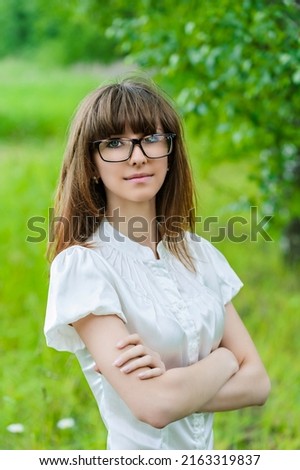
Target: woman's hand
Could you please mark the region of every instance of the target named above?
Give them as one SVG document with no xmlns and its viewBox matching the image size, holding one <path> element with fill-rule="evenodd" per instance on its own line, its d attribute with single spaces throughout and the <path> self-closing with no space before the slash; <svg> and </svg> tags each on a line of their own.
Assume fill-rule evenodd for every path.
<svg viewBox="0 0 300 470">
<path fill-rule="evenodd" d="M 145 346 L 142 342 L 138 334 L 131 334 L 119 341 L 116 346 L 121 350 L 129 346 L 133 346 L 121 353 L 119 357 L 114 361 L 114 365 L 119 368 L 123 373 L 128 374 L 139 369 L 147 367 L 149 370 L 144 370 L 137 374 L 140 379 L 147 379 L 160 376 L 167 370 L 158 353 Z"/>
</svg>

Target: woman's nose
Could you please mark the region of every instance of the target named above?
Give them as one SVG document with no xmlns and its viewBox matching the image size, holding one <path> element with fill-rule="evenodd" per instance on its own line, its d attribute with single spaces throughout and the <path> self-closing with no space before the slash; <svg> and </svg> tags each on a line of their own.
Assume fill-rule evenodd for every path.
<svg viewBox="0 0 300 470">
<path fill-rule="evenodd" d="M 129 160 L 129 163 L 132 164 L 144 163 L 147 161 L 147 157 L 144 154 L 139 144 L 136 143 L 133 148 L 131 156 Z"/>
</svg>

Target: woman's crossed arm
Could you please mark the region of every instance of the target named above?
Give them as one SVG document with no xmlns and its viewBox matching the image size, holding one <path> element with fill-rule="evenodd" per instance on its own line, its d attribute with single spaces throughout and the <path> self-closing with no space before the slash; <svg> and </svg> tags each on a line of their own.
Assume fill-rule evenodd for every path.
<svg viewBox="0 0 300 470">
<path fill-rule="evenodd" d="M 231 302 L 226 307 L 225 325 L 223 338 L 221 343 L 221 347 L 225 347 L 234 353 L 239 365 L 239 369 L 217 392 L 214 396 L 201 406 L 197 411 L 204 411 L 209 412 L 233 410 L 253 405 L 263 405 L 268 397 L 270 390 L 270 381 L 258 353 L 248 332 Z M 123 340 L 123 345 L 138 344 L 137 348 L 133 347 L 120 355 L 120 359 L 123 365 L 128 360 L 129 368 L 128 373 L 132 370 L 138 368 L 141 361 L 148 362 L 152 368 L 145 373 L 147 378 L 164 373 L 163 364 L 158 354 L 141 345 L 141 341 L 137 335 L 131 335 Z M 137 358 L 137 353 L 144 350 L 147 355 L 141 358 Z"/>
<path fill-rule="evenodd" d="M 254 344 L 247 330 L 231 302 L 226 306 L 225 327 L 221 346 L 227 348 L 232 351 L 239 363 L 239 371 L 234 375 L 220 388 L 216 394 L 201 407 L 201 411 L 224 411 L 238 409 L 249 406 L 258 405 L 263 405 L 268 397 L 271 386 L 269 378 Z"/>
<path fill-rule="evenodd" d="M 78 333 L 95 361 L 97 367 L 138 419 L 158 428 L 162 428 L 168 424 L 203 409 L 204 405 L 215 397 L 218 392 L 238 370 L 239 366 L 235 355 L 225 347 L 221 347 L 214 351 L 208 356 L 195 364 L 185 367 L 171 369 L 159 376 L 143 380 L 138 377 L 143 370 L 147 371 L 148 367 L 140 368 L 128 374 L 123 372 L 114 363 L 120 355 L 120 349 L 116 346 L 119 341 L 127 337 L 129 333 L 124 323 L 115 315 L 98 316 L 91 314 L 72 324 Z M 132 346 L 126 346 L 129 350 Z"/>
</svg>

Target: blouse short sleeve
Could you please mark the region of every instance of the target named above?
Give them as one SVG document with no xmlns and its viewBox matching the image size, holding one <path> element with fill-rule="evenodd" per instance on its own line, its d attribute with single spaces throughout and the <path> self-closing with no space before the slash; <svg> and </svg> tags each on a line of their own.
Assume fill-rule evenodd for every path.
<svg viewBox="0 0 300 470">
<path fill-rule="evenodd" d="M 51 267 L 49 288 L 44 331 L 47 345 L 61 351 L 75 352 L 84 348 L 84 344 L 71 324 L 91 313 L 98 315 L 117 314 L 126 324 L 126 319 L 122 311 L 118 296 L 111 279 L 109 267 L 103 258 L 91 249 L 79 246 L 75 246 L 62 251 L 53 261 Z"/>
<path fill-rule="evenodd" d="M 193 248 L 196 253 L 197 259 L 200 263 L 204 271 L 208 269 L 207 261 L 208 262 L 213 273 L 220 292 L 221 294 L 223 305 L 227 305 L 243 286 L 242 282 L 230 265 L 224 255 L 214 246 L 207 240 L 197 235 L 192 234 L 191 237 Z"/>
</svg>

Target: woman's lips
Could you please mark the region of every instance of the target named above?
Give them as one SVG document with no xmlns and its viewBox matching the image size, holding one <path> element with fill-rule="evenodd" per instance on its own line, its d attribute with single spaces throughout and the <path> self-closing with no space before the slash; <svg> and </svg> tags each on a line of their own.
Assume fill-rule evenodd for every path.
<svg viewBox="0 0 300 470">
<path fill-rule="evenodd" d="M 133 182 L 145 182 L 149 181 L 149 179 L 154 175 L 150 174 L 135 174 L 125 178 L 125 180 Z"/>
</svg>

